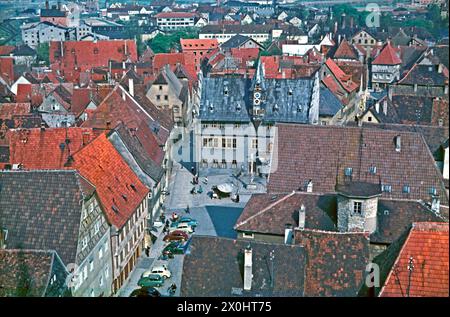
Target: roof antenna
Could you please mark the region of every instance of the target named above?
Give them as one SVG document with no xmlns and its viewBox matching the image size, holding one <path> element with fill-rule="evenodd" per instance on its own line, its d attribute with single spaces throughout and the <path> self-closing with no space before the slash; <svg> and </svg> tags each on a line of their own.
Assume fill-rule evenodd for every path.
<svg viewBox="0 0 450 317">
<path fill-rule="evenodd" d="M 409 273 L 408 274 L 408 284 L 406 292 L 406 296 L 409 297 L 410 297 L 411 280 L 412 274 L 414 270 L 414 260 L 412 256 L 410 256 L 407 269 L 408 269 Z"/>
</svg>

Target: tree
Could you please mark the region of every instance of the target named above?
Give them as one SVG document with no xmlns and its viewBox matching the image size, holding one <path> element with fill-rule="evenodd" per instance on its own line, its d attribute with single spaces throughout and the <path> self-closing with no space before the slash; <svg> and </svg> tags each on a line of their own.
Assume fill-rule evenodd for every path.
<svg viewBox="0 0 450 317">
<path fill-rule="evenodd" d="M 187 39 L 192 39 L 197 38 L 198 34 L 197 30 L 188 29 L 181 31 L 181 30 L 170 33 L 164 34 L 159 34 L 149 41 L 149 45 L 152 50 L 156 53 L 165 53 L 170 52 L 171 49 L 175 49 L 180 50 L 180 38 Z"/>
<path fill-rule="evenodd" d="M 39 44 L 36 50 L 37 56 L 37 62 L 45 62 L 46 65 L 49 65 L 49 43 L 42 43 L 40 44 Z"/>
</svg>

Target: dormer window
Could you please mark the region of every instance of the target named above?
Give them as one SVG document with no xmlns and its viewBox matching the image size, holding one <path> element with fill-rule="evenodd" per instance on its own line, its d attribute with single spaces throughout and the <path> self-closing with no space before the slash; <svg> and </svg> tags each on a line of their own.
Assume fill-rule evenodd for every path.
<svg viewBox="0 0 450 317">
<path fill-rule="evenodd" d="M 377 170 L 376 166 L 373 166 L 369 167 L 369 173 L 373 175 L 375 175 L 377 171 Z"/>
<path fill-rule="evenodd" d="M 437 191 L 435 187 L 430 187 L 429 192 L 430 195 L 436 195 L 437 193 Z"/>
<path fill-rule="evenodd" d="M 383 185 L 382 187 L 382 191 L 385 192 L 391 193 L 392 191 L 392 186 L 390 185 Z"/>
<path fill-rule="evenodd" d="M 402 191 L 403 193 L 408 194 L 410 193 L 410 186 L 408 185 L 404 185 Z"/>
<path fill-rule="evenodd" d="M 362 202 L 356 202 L 356 200 L 353 204 L 353 212 L 356 214 L 361 214 L 362 212 Z"/>
</svg>

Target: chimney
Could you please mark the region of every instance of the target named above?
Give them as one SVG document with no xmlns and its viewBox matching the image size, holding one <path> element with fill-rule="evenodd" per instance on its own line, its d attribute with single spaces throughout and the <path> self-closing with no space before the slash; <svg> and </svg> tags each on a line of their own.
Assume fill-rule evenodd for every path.
<svg viewBox="0 0 450 317">
<path fill-rule="evenodd" d="M 432 195 L 431 210 L 437 213 L 441 212 L 440 211 L 440 201 L 439 196 L 435 195 Z"/>
<path fill-rule="evenodd" d="M 313 183 L 311 179 L 309 179 L 309 180 L 306 187 L 306 191 L 310 193 L 311 192 L 313 192 Z"/>
<path fill-rule="evenodd" d="M 285 227 L 285 236 L 284 243 L 287 244 L 292 244 L 293 236 L 293 228 L 292 224 L 286 224 Z"/>
<path fill-rule="evenodd" d="M 386 98 L 385 100 L 384 98 L 383 105 L 383 111 L 384 115 L 388 116 L 387 115 L 388 103 Z"/>
<path fill-rule="evenodd" d="M 41 122 L 41 127 L 40 128 L 43 133 L 45 130 L 45 123 L 43 122 Z"/>
<path fill-rule="evenodd" d="M 82 136 L 82 142 L 83 146 L 87 145 L 89 141 L 90 137 L 89 133 L 83 133 Z"/>
<path fill-rule="evenodd" d="M 48 9 L 49 9 L 49 1 L 47 0 L 45 2 L 45 8 Z"/>
<path fill-rule="evenodd" d="M 59 12 L 61 9 L 61 2 L 58 0 L 57 4 L 57 8 Z"/>
<path fill-rule="evenodd" d="M 129 83 L 128 82 L 129 86 L 129 91 L 130 95 L 134 97 L 134 80 L 131 78 L 128 79 Z"/>
<path fill-rule="evenodd" d="M 398 152 L 402 151 L 401 150 L 401 137 L 402 136 L 398 135 L 394 138 L 395 144 L 395 150 Z"/>
<path fill-rule="evenodd" d="M 378 101 L 377 103 L 376 101 L 375 106 L 376 113 L 379 113 L 380 109 L 380 105 Z"/>
<path fill-rule="evenodd" d="M 250 245 L 245 249 L 244 254 L 244 290 L 250 291 L 251 289 L 253 276 L 252 269 L 252 250 Z"/>
<path fill-rule="evenodd" d="M 341 16 L 341 29 L 345 29 L 345 25 L 346 15 L 344 12 Z"/>
<path fill-rule="evenodd" d="M 300 210 L 299 211 L 299 222 L 298 227 L 300 230 L 304 230 L 305 226 L 305 218 L 306 214 L 305 211 L 305 207 L 302 203 Z"/>
<path fill-rule="evenodd" d="M 350 28 L 353 29 L 354 25 L 354 18 L 352 15 L 350 18 Z"/>
</svg>

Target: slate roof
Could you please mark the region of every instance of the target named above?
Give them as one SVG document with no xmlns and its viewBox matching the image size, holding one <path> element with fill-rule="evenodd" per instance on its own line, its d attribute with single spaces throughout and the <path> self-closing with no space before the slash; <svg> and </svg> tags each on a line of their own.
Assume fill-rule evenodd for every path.
<svg viewBox="0 0 450 317">
<path fill-rule="evenodd" d="M 239 34 L 236 34 L 236 35 L 232 37 L 222 44 L 221 45 L 220 47 L 223 49 L 239 48 L 241 46 L 249 40 L 255 42 L 255 41 L 250 38 L 250 37 Z"/>
<path fill-rule="evenodd" d="M 218 297 L 247 296 L 251 297 L 258 296 L 304 296 L 304 272 L 307 260 L 304 248 L 297 246 L 289 246 L 278 244 L 269 244 L 257 242 L 240 241 L 224 238 L 204 236 L 193 236 L 189 246 L 189 250 L 184 259 L 181 287 L 181 296 Z M 253 278 L 251 291 L 243 291 L 243 251 L 249 244 L 252 248 Z M 273 289 L 271 285 L 271 279 L 269 253 L 274 252 L 274 274 Z"/>
<path fill-rule="evenodd" d="M 304 247 L 308 255 L 307 265 L 305 271 L 305 295 L 310 297 L 337 296 L 342 296 L 347 297 L 356 296 L 364 280 L 365 270 L 366 266 L 369 262 L 369 240 L 366 234 L 362 233 L 343 233 L 312 230 L 294 230 L 294 243 Z"/>
<path fill-rule="evenodd" d="M 8 230 L 8 236 L 6 242 L 6 249 L 23 248 L 27 249 L 54 250 L 59 254 L 64 264 L 77 263 L 77 253 L 81 216 L 81 201 L 92 196 L 95 189 L 84 180 L 77 171 L 69 170 L 51 170 L 45 171 L 36 170 L 32 171 L 0 171 L 0 218 L 3 226 Z"/>
<path fill-rule="evenodd" d="M 386 184 L 392 186 L 392 193 L 384 192 L 382 197 L 391 198 L 406 198 L 402 190 L 403 186 L 409 185 L 411 190 L 408 199 L 422 199 L 430 202 L 430 188 L 435 187 L 443 205 L 448 205 L 448 198 L 444 185 L 442 175 L 435 165 L 434 160 L 422 136 L 416 133 L 381 130 L 353 127 L 336 127 L 283 124 L 277 124 L 278 140 L 277 154 L 278 154 L 277 170 L 271 173 L 267 191 L 271 193 L 289 192 L 300 189 L 307 180 L 311 179 L 314 185 L 314 192 L 334 192 L 336 184 L 343 183 L 347 178 L 344 173 L 345 168 L 352 168 L 352 180 Z M 396 136 L 401 136 L 401 150 L 396 152 L 394 140 Z M 377 167 L 376 173 L 372 175 L 368 169 L 373 166 Z"/>
<path fill-rule="evenodd" d="M 448 85 L 448 77 L 443 72 L 439 73 L 437 69 L 437 65 L 425 65 L 415 64 L 411 70 L 406 74 L 404 78 L 399 81 L 399 85 L 412 85 L 416 84 L 420 86 L 421 85 L 440 86 L 444 86 L 446 82 Z"/>
<path fill-rule="evenodd" d="M 219 77 L 209 77 L 204 79 L 202 85 L 202 94 L 199 119 L 207 121 L 249 122 L 251 116 L 249 112 L 251 108 L 250 94 L 250 90 L 252 84 L 251 79 L 243 77 L 227 76 L 221 76 Z M 309 78 L 283 79 L 285 80 L 264 78 L 264 86 L 262 94 L 264 100 L 261 104 L 261 108 L 266 110 L 262 121 L 269 122 L 286 122 L 305 123 L 309 122 L 309 110 L 311 102 L 314 79 L 314 75 Z"/>
<path fill-rule="evenodd" d="M 52 264 L 56 255 L 54 251 L 26 250 L 6 250 L 2 249 L 0 252 L 0 297 L 42 297 L 44 296 L 51 277 Z"/>
<path fill-rule="evenodd" d="M 370 237 L 371 243 L 386 244 L 390 244 L 399 238 L 404 231 L 410 227 L 412 223 L 417 222 L 429 221 L 436 222 L 446 222 L 448 226 L 448 219 L 446 219 L 440 214 L 434 212 L 426 205 L 422 202 L 410 200 L 402 200 L 378 199 L 377 224 L 377 230 Z"/>
<path fill-rule="evenodd" d="M 73 155 L 72 164 L 67 168 L 77 169 L 80 173 L 95 186 L 109 223 L 120 229 L 135 212 L 146 196 L 149 190 L 145 186 L 133 172 L 107 138 L 105 134 L 102 134 L 92 142 Z"/>
<path fill-rule="evenodd" d="M 336 190 L 339 194 L 347 197 L 356 198 L 367 198 L 371 197 L 380 196 L 382 192 L 380 184 L 372 183 L 357 181 L 348 182 L 340 183 L 336 185 Z"/>
<path fill-rule="evenodd" d="M 41 128 L 27 129 L 21 129 L 11 130 L 9 134 L 10 164 L 21 164 L 23 169 L 62 169 L 68 161 L 69 156 L 78 151 L 95 138 L 94 130 L 87 128 L 69 127 L 71 128 L 46 128 L 43 132 Z"/>
<path fill-rule="evenodd" d="M 449 297 L 449 255 L 448 251 L 449 247 L 449 228 L 448 224 L 428 222 L 419 222 L 413 224 L 407 235 L 405 241 L 397 246 L 393 246 L 392 250 L 385 251 L 391 253 L 389 257 L 382 258 L 383 254 L 374 260 L 379 261 L 383 268 L 388 268 L 390 270 L 379 294 L 382 297 Z M 414 266 L 410 280 L 408 267 L 411 258 Z M 394 262 L 391 261 L 395 258 Z"/>
<path fill-rule="evenodd" d="M 125 144 L 128 150 L 133 156 L 142 170 L 148 175 L 156 182 L 159 182 L 164 173 L 164 171 L 160 164 L 152 160 L 145 150 L 137 136 L 135 135 L 123 125 L 120 125 L 116 130 L 122 140 Z M 146 137 L 150 139 L 150 143 L 153 139 L 153 146 L 152 152 L 160 152 L 156 155 L 159 157 L 164 155 L 162 150 L 157 143 L 153 135 L 151 133 Z"/>
<path fill-rule="evenodd" d="M 58 10 L 59 9 L 50 8 L 52 9 L 41 9 L 40 14 L 41 17 L 66 17 L 66 12 Z"/>
<path fill-rule="evenodd" d="M 235 230 L 247 232 L 254 232 L 275 235 L 284 235 L 285 224 L 290 224 L 297 228 L 299 219 L 299 210 L 302 204 L 305 206 L 305 228 L 332 231 L 336 231 L 335 220 L 336 222 L 336 199 L 335 195 L 321 195 L 296 192 L 288 194 L 261 194 L 253 195 L 237 221 L 235 226 Z"/>
<path fill-rule="evenodd" d="M 320 91 L 319 112 L 319 116 L 332 116 L 336 115 L 337 112 L 342 109 L 343 105 L 341 102 L 327 87 L 321 86 Z"/>
</svg>

